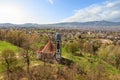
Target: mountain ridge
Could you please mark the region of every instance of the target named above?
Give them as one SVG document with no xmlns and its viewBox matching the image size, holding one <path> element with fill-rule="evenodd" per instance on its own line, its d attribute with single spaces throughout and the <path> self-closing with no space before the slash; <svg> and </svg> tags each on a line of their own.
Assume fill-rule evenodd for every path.
<svg viewBox="0 0 120 80">
<path fill-rule="evenodd" d="M 72 28 L 70 29 L 75 28 L 82 28 L 86 29 L 84 28 L 89 29 L 102 29 L 100 28 L 109 29 L 107 28 L 115 29 L 119 29 L 120 31 L 120 22 L 114 22 L 102 20 L 103 21 L 95 21 L 81 22 L 65 22 L 50 24 L 44 24 L 30 23 L 19 24 L 5 23 L 0 23 L 0 28 L 3 27 L 17 27 L 15 28 L 20 27 L 29 27 L 27 28 L 31 27 L 35 27 L 42 28 L 40 27 L 44 28 L 42 27 L 47 28 Z"/>
</svg>

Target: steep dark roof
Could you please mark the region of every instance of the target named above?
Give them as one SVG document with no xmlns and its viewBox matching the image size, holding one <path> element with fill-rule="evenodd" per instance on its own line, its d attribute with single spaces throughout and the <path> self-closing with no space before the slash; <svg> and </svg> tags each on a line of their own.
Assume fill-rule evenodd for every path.
<svg viewBox="0 0 120 80">
<path fill-rule="evenodd" d="M 60 33 L 56 33 L 56 40 L 60 40 L 61 42 L 61 37 Z"/>
</svg>

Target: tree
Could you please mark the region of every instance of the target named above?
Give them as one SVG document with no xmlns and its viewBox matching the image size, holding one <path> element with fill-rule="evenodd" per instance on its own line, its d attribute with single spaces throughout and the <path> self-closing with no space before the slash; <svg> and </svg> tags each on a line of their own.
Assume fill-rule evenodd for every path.
<svg viewBox="0 0 120 80">
<path fill-rule="evenodd" d="M 117 68 L 120 69 L 120 53 L 116 53 L 115 55 L 116 59 L 115 57 L 115 63 Z"/>
<path fill-rule="evenodd" d="M 38 38 L 38 36 L 34 34 L 35 35 L 27 35 L 23 42 L 24 43 L 20 46 L 24 49 L 23 54 L 24 52 L 23 56 L 27 65 L 27 69 L 28 79 L 30 80 L 31 79 L 30 76 L 31 78 L 30 73 L 30 64 L 31 52 L 34 52 L 35 50 L 35 45 L 38 41 L 39 36 Z"/>
<path fill-rule="evenodd" d="M 93 53 L 93 44 L 92 46 L 93 42 L 88 42 L 88 41 L 84 43 L 84 52 L 89 53 Z"/>
<path fill-rule="evenodd" d="M 75 54 L 79 49 L 79 45 L 77 43 L 73 42 L 72 43 L 68 43 L 65 47 L 65 48 L 67 52 Z"/>
<path fill-rule="evenodd" d="M 100 44 L 98 42 L 94 41 L 92 46 L 93 48 L 93 54 L 96 55 L 96 53 L 100 47 Z"/>
<path fill-rule="evenodd" d="M 96 55 L 96 53 L 100 47 L 100 44 L 98 42 L 94 41 L 89 41 L 91 42 L 86 41 L 83 46 L 84 46 L 84 52 L 89 53 L 93 55 Z"/>
<path fill-rule="evenodd" d="M 17 63 L 16 56 L 14 52 L 14 51 L 7 49 L 5 50 L 3 50 L 1 54 L 2 61 L 2 65 L 5 69 L 6 67 L 7 72 L 7 76 L 8 80 L 11 80 L 12 77 L 10 75 L 14 68 L 15 68 Z"/>
<path fill-rule="evenodd" d="M 25 62 L 27 66 L 27 68 L 28 80 L 30 80 L 30 67 L 29 69 L 30 63 L 30 53 L 29 55 L 30 48 L 30 44 L 29 39 L 28 41 L 26 37 L 26 40 L 25 40 L 23 45 L 22 46 L 23 50 L 24 48 L 23 53 L 23 57 L 25 60 Z"/>
</svg>

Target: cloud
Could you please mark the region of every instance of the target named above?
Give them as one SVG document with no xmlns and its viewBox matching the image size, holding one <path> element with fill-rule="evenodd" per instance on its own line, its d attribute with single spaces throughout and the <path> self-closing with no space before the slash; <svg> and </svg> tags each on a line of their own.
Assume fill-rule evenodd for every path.
<svg viewBox="0 0 120 80">
<path fill-rule="evenodd" d="M 114 0 L 116 1 L 108 2 L 108 1 L 101 4 L 94 4 L 88 7 L 78 10 L 74 13 L 74 15 L 64 19 L 63 20 L 62 22 L 78 22 L 93 21 L 107 20 L 110 21 L 120 21 L 120 0 Z"/>
<path fill-rule="evenodd" d="M 55 2 L 52 0 L 47 0 L 51 3 L 49 4 L 53 4 Z"/>
</svg>

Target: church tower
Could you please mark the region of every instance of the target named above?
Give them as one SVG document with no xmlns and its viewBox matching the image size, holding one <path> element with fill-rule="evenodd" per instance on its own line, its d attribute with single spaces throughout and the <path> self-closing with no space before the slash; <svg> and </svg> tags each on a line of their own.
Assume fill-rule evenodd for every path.
<svg viewBox="0 0 120 80">
<path fill-rule="evenodd" d="M 61 59 L 61 49 L 62 45 L 61 42 L 61 37 L 60 33 L 56 33 L 55 40 L 56 46 L 56 50 L 55 57 L 57 61 L 60 61 Z"/>
</svg>

